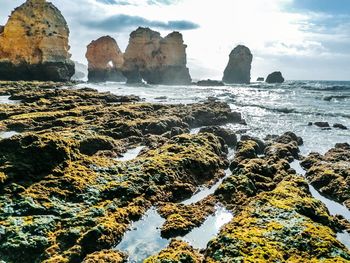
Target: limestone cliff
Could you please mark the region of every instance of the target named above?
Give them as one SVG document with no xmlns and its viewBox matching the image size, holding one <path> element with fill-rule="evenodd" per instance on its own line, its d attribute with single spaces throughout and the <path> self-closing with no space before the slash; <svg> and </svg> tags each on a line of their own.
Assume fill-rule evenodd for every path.
<svg viewBox="0 0 350 263">
<path fill-rule="evenodd" d="M 182 35 L 178 32 L 171 32 L 167 37 L 162 38 L 160 34 L 148 28 L 139 28 L 130 34 L 129 43 L 124 55 L 124 62 L 123 71 L 129 83 L 134 83 L 141 82 L 143 78 L 148 84 L 164 84 L 168 85 L 181 84 L 191 84 L 191 79 L 188 68 L 186 66 L 187 61 L 186 56 L 186 46 L 184 43 Z"/>
<path fill-rule="evenodd" d="M 233 83 L 242 84 L 250 84 L 250 77 L 251 65 L 253 57 L 252 53 L 247 46 L 239 45 L 235 48 L 234 48 L 230 54 L 228 64 L 224 72 L 223 82 L 230 84 L 235 84 Z"/>
<path fill-rule="evenodd" d="M 69 80 L 74 73 L 74 64 L 70 59 L 68 40 L 69 34 L 69 30 L 66 22 L 60 11 L 51 3 L 44 0 L 28 0 L 13 11 L 8 21 L 2 31 L 0 28 L 0 79 L 19 80 L 43 80 L 64 81 Z"/>
<path fill-rule="evenodd" d="M 86 57 L 88 61 L 88 77 L 89 81 L 125 81 L 125 78 L 122 74 L 122 69 L 124 61 L 123 55 L 115 39 L 109 36 L 104 36 L 90 43 L 87 48 Z"/>
</svg>

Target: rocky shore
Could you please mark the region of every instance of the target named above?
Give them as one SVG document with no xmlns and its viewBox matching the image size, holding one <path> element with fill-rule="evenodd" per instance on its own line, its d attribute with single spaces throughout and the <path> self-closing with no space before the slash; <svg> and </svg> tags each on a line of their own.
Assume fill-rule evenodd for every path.
<svg viewBox="0 0 350 263">
<path fill-rule="evenodd" d="M 237 137 L 234 133 L 219 126 L 229 123 L 244 123 L 241 113 L 232 111 L 227 103 L 211 100 L 193 104 L 179 105 L 146 103 L 136 96 L 118 96 L 107 92 L 101 93 L 89 88 L 76 88 L 73 83 L 31 82 L 0 82 L 0 95 L 18 103 L 1 104 L 0 119 L 0 130 L 16 134 L 0 140 L 0 262 L 89 262 L 127 262 L 128 254 L 115 248 L 122 240 L 127 230 L 151 208 L 155 208 L 166 223 L 159 226 L 163 238 L 176 238 L 160 251 L 156 251 L 143 262 L 350 262 L 350 251 L 337 239 L 336 234 L 347 227 L 347 221 L 331 215 L 324 204 L 314 198 L 309 191 L 308 180 L 322 192 L 341 202 L 348 203 L 348 145 L 340 144 L 324 155 L 312 154 L 302 161 L 307 170 L 306 178 L 295 173 L 289 163 L 300 158 L 299 147 L 304 140 L 290 132 L 277 136 L 270 136 L 264 140 L 247 136 Z M 202 225 L 219 204 L 232 213 L 233 218 L 202 251 L 179 238 Z M 182 203 L 205 187 L 210 187 L 219 182 L 218 188 L 200 200 L 190 204 Z M 143 145 L 141 152 L 131 160 L 121 161 L 120 157 L 129 150 Z M 228 158 L 228 148 L 236 150 L 233 160 Z M 190 129 L 203 127 L 198 134 L 190 134 Z M 335 179 L 342 187 L 335 189 L 333 183 Z"/>
</svg>

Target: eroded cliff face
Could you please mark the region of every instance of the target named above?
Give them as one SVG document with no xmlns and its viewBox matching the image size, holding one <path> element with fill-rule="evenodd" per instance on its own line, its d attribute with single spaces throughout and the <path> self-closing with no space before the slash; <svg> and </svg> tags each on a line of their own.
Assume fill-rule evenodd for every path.
<svg viewBox="0 0 350 263">
<path fill-rule="evenodd" d="M 100 81 L 125 81 L 125 78 L 122 74 L 122 69 L 124 61 L 123 54 L 120 49 L 115 39 L 109 36 L 104 36 L 92 42 L 87 46 L 86 57 L 88 61 L 88 77 L 89 81 L 97 82 Z"/>
<path fill-rule="evenodd" d="M 178 32 L 174 32 L 163 38 L 162 38 L 160 34 L 148 28 L 139 28 L 130 34 L 129 44 L 124 55 L 124 62 L 123 71 L 129 83 L 136 83 L 141 82 L 143 78 L 148 84 L 165 84 L 169 85 L 176 84 L 191 84 L 191 79 L 188 68 L 186 66 L 186 46 L 184 43 L 182 35 Z"/>
<path fill-rule="evenodd" d="M 0 79 L 17 80 L 43 80 L 64 81 L 69 80 L 74 73 L 74 64 L 70 59 L 68 40 L 69 34 L 68 26 L 60 11 L 51 3 L 44 0 L 27 0 L 26 2 L 14 10 L 5 26 L 0 32 Z"/>
<path fill-rule="evenodd" d="M 253 56 L 250 50 L 246 46 L 240 45 L 234 48 L 230 54 L 228 64 L 224 72 L 223 82 L 231 84 L 250 84 L 250 77 L 251 65 Z"/>
</svg>

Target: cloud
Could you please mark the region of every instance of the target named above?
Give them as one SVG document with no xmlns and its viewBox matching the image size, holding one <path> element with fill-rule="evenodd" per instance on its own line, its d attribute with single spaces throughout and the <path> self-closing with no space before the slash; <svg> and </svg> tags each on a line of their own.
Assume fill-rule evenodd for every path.
<svg viewBox="0 0 350 263">
<path fill-rule="evenodd" d="M 147 27 L 151 27 L 158 28 L 166 30 L 190 30 L 199 28 L 200 26 L 190 21 L 182 20 L 177 20 L 165 22 L 161 21 L 153 20 L 149 20 L 139 16 L 134 16 L 122 14 L 118 14 L 109 17 L 100 21 L 92 20 L 82 22 L 82 24 L 88 27 L 110 32 L 116 32 L 121 31 L 140 26 Z"/>
</svg>

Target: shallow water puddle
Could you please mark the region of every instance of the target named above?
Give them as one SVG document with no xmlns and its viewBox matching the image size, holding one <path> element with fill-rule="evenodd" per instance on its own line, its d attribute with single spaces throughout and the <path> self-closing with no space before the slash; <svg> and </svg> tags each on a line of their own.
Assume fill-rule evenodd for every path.
<svg viewBox="0 0 350 263">
<path fill-rule="evenodd" d="M 224 179 L 225 179 L 232 174 L 230 170 L 228 169 L 226 170 L 225 171 L 226 176 L 220 179 L 220 180 L 210 187 L 204 187 L 200 188 L 198 192 L 196 193 L 190 198 L 182 202 L 181 203 L 181 204 L 188 205 L 193 204 L 202 200 L 208 196 L 214 193 L 219 186 L 220 186 Z"/>
<path fill-rule="evenodd" d="M 19 134 L 18 132 L 14 131 L 6 131 L 4 132 L 0 132 L 0 139 L 5 139 L 10 138 L 15 135 Z"/>
<path fill-rule="evenodd" d="M 343 233 L 337 233 L 337 239 L 342 243 L 349 249 L 350 249 L 350 234 L 346 232 L 341 232 Z"/>
<path fill-rule="evenodd" d="M 141 219 L 133 224 L 131 230 L 126 232 L 122 240 L 114 249 L 128 253 L 129 257 L 127 262 L 136 263 L 142 262 L 148 257 L 157 253 L 161 250 L 167 247 L 170 242 L 170 239 L 165 239 L 161 237 L 160 229 L 165 221 L 158 213 L 155 208 L 150 208 Z M 209 216 L 203 224 L 199 227 L 194 229 L 184 237 L 178 238 L 187 242 L 195 248 L 202 249 L 206 248 L 208 242 L 218 234 L 222 226 L 229 222 L 233 218 L 233 214 L 221 206 L 217 206 L 215 214 Z"/>
<path fill-rule="evenodd" d="M 122 157 L 116 159 L 123 162 L 132 160 L 136 158 L 142 150 L 143 148 L 144 150 L 145 146 L 141 146 L 131 149 L 127 150 L 123 155 Z"/>
<path fill-rule="evenodd" d="M 347 219 L 350 223 L 350 210 L 345 207 L 345 206 L 326 197 L 321 195 L 310 183 L 309 185 L 309 189 L 313 197 L 325 204 L 328 209 L 330 214 L 333 215 L 340 215 Z M 346 232 L 342 232 L 344 233 L 337 233 L 337 237 L 339 241 L 343 243 L 346 247 L 350 249 L 350 233 Z M 294 169 L 297 173 L 302 175 L 305 176 L 306 172 L 300 165 L 300 161 L 296 160 L 291 163 L 290 162 L 290 167 Z"/>
<path fill-rule="evenodd" d="M 9 96 L 0 96 L 0 104 L 17 104 L 21 102 L 18 100 L 12 100 L 8 99 L 11 97 Z"/>
<path fill-rule="evenodd" d="M 313 197 L 319 200 L 325 204 L 329 211 L 331 215 L 337 215 L 335 214 L 341 215 L 345 218 L 350 222 L 350 211 L 343 205 L 328 198 L 321 195 L 313 186 L 309 184 L 309 189 Z M 306 172 L 301 166 L 299 161 L 295 161 L 291 163 L 290 164 L 291 168 L 293 168 L 299 174 L 300 174 L 304 176 Z"/>
<path fill-rule="evenodd" d="M 143 260 L 152 255 L 167 247 L 170 242 L 169 239 L 162 238 L 160 229 L 165 222 L 165 219 L 160 216 L 155 208 L 151 208 L 146 213 L 142 218 L 142 219 L 132 224 L 132 229 L 125 234 L 122 240 L 115 248 L 116 249 L 128 253 L 129 257 L 128 262 L 135 263 L 143 262 Z M 222 226 L 229 222 L 233 218 L 233 214 L 221 206 L 216 206 L 216 212 L 212 215 L 210 215 L 200 227 L 194 229 L 185 236 L 180 238 L 196 248 L 205 248 L 208 242 L 218 234 Z M 206 187 L 202 188 L 190 198 L 182 202 L 182 204 L 189 205 L 199 201 L 214 193 L 217 188 L 219 187 L 223 180 L 232 174 L 228 168 L 225 172 L 226 175 L 211 187 Z M 139 147 L 130 150 L 122 157 L 117 160 L 130 160 L 136 157 L 144 147 Z M 228 157 L 233 159 L 234 153 L 234 149 L 229 149 Z"/>
<path fill-rule="evenodd" d="M 198 128 L 194 128 L 190 130 L 190 134 L 198 134 L 201 128 L 202 127 Z"/>
<path fill-rule="evenodd" d="M 165 220 L 158 213 L 155 208 L 150 208 L 146 213 L 141 220 L 140 220 L 132 224 L 132 230 L 128 231 L 124 236 L 122 240 L 115 248 L 120 251 L 127 252 L 129 256 L 128 262 L 136 263 L 141 262 L 148 257 L 158 252 L 167 246 L 171 241 L 161 237 L 160 231 L 160 227 L 164 224 Z"/>
<path fill-rule="evenodd" d="M 194 229 L 189 233 L 185 236 L 181 238 L 183 240 L 187 242 L 195 248 L 202 249 L 206 248 L 209 241 L 215 237 L 219 232 L 222 226 L 226 224 L 232 220 L 233 214 L 224 208 L 225 207 L 218 206 L 215 213 L 207 218 L 205 222 L 199 227 Z"/>
</svg>

